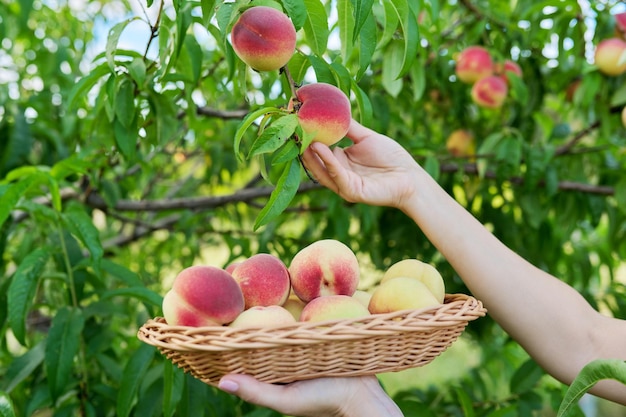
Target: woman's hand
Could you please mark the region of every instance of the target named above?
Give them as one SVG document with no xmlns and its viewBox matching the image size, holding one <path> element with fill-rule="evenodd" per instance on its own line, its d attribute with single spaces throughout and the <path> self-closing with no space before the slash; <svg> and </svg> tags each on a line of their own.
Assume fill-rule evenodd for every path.
<svg viewBox="0 0 626 417">
<path fill-rule="evenodd" d="M 375 376 L 357 377 L 322 378 L 296 382 L 284 385 L 279 385 L 263 383 L 248 375 L 232 374 L 223 377 L 218 385 L 220 389 L 238 396 L 248 402 L 272 409 L 284 414 L 301 417 L 348 417 L 352 416 L 367 417 L 397 417 L 402 415 L 399 409 L 383 390 Z"/>
<path fill-rule="evenodd" d="M 347 148 L 336 147 L 332 150 L 322 143 L 313 142 L 303 154 L 304 164 L 316 180 L 348 201 L 401 208 L 416 191 L 415 179 L 421 170 L 416 162 L 404 148 L 392 139 L 365 127 L 353 120 L 346 136 L 355 143 Z"/>
</svg>

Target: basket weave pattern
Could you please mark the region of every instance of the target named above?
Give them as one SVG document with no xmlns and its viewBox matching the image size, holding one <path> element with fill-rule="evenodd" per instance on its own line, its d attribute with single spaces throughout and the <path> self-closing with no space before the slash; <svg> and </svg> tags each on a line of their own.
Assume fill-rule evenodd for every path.
<svg viewBox="0 0 626 417">
<path fill-rule="evenodd" d="M 201 327 L 169 326 L 162 318 L 150 319 L 139 329 L 138 336 L 143 342 L 157 347 L 163 355 L 186 372 L 210 385 L 217 385 L 221 377 L 229 373 L 242 373 L 251 375 L 264 382 L 290 382 L 326 376 L 357 376 L 396 371 L 428 364 L 451 345 L 463 331 L 469 321 L 482 317 L 487 313 L 481 302 L 470 296 L 462 294 L 446 295 L 444 305 L 420 310 L 407 310 L 383 314 L 375 314 L 364 318 L 313 323 L 304 323 L 259 329 L 240 329 L 221 326 Z"/>
</svg>

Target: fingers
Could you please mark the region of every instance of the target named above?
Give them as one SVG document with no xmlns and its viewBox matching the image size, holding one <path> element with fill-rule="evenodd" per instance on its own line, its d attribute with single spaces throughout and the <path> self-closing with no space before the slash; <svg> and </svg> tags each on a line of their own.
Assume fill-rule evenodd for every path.
<svg viewBox="0 0 626 417">
<path fill-rule="evenodd" d="M 217 386 L 224 391 L 235 395 L 248 402 L 274 409 L 280 412 L 287 409 L 288 403 L 293 400 L 284 393 L 285 387 L 280 385 L 267 384 L 259 381 L 249 375 L 237 374 L 231 374 L 223 377 Z"/>
<path fill-rule="evenodd" d="M 338 189 L 328 169 L 337 169 L 332 167 L 336 164 L 336 159 L 332 152 L 327 146 L 320 143 L 313 143 L 305 151 L 302 156 L 303 161 L 308 170 L 319 183 L 337 193 Z"/>
</svg>

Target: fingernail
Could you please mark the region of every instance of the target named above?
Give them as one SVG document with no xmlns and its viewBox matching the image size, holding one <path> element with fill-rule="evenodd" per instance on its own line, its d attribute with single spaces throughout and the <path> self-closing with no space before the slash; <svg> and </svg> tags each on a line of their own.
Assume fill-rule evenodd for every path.
<svg viewBox="0 0 626 417">
<path fill-rule="evenodd" d="M 236 392 L 239 388 L 239 384 L 238 384 L 234 381 L 226 379 L 221 379 L 218 385 L 218 388 L 226 392 L 232 393 Z"/>
</svg>

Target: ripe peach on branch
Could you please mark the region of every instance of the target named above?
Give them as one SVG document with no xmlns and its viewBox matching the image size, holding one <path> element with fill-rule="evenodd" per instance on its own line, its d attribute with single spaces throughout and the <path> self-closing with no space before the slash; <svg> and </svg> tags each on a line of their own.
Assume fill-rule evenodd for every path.
<svg viewBox="0 0 626 417">
<path fill-rule="evenodd" d="M 234 25 L 231 32 L 231 41 L 234 51 L 241 60 L 252 68 L 258 71 L 269 71 L 276 70 L 286 65 L 294 54 L 296 43 L 296 30 L 289 17 L 279 10 L 265 6 L 254 6 L 244 11 Z"/>
</svg>

